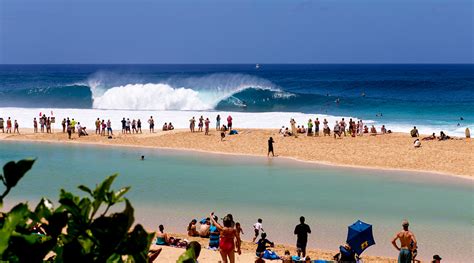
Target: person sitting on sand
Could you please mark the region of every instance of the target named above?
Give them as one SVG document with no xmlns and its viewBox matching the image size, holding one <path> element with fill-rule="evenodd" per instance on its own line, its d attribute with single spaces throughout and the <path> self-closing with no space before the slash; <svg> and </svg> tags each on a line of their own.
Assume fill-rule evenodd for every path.
<svg viewBox="0 0 474 263">
<path fill-rule="evenodd" d="M 365 125 L 364 124 L 363 133 L 369 133 L 368 127 Z"/>
<path fill-rule="evenodd" d="M 442 130 L 440 133 L 440 135 L 438 139 L 440 141 L 451 139 L 450 137 L 446 135 Z"/>
<path fill-rule="evenodd" d="M 86 127 L 82 127 L 79 121 L 77 125 L 78 135 L 79 137 L 83 136 L 87 136 L 88 134 L 86 130 Z"/>
<path fill-rule="evenodd" d="M 209 231 L 210 227 L 210 218 L 206 218 L 206 220 L 202 221 L 201 220 L 201 225 L 199 231 L 199 236 L 203 238 L 208 238 L 210 233 Z"/>
<path fill-rule="evenodd" d="M 282 263 L 292 263 L 292 258 L 290 254 L 289 250 L 285 250 L 284 255 L 280 258 L 282 261 Z"/>
<path fill-rule="evenodd" d="M 169 131 L 174 130 L 174 127 L 171 122 L 168 124 L 167 130 Z"/>
<path fill-rule="evenodd" d="M 301 133 L 304 134 L 306 133 L 306 130 L 303 124 L 301 128 Z"/>
<path fill-rule="evenodd" d="M 415 148 L 417 148 L 421 147 L 421 143 L 419 139 L 416 139 L 413 144 Z"/>
<path fill-rule="evenodd" d="M 285 134 L 285 128 L 283 125 L 279 131 L 279 135 L 283 136 L 284 138 Z"/>
<path fill-rule="evenodd" d="M 385 125 L 382 125 L 381 129 L 381 133 L 384 134 L 388 133 L 387 132 Z"/>
<path fill-rule="evenodd" d="M 435 140 L 436 138 L 436 136 L 434 132 L 431 136 L 425 137 L 421 139 L 425 141 L 430 140 Z"/>
<path fill-rule="evenodd" d="M 287 137 L 292 136 L 292 133 L 290 132 L 288 126 L 285 130 L 284 137 Z"/>
<path fill-rule="evenodd" d="M 441 263 L 442 258 L 438 255 L 433 255 L 433 258 L 432 263 Z"/>
<path fill-rule="evenodd" d="M 263 258 L 264 253 L 259 253 L 261 254 L 257 254 L 257 260 L 256 258 L 255 263 L 265 263 L 265 260 Z"/>
<path fill-rule="evenodd" d="M 370 132 L 372 136 L 378 135 L 377 134 L 377 133 L 376 129 L 374 125 L 372 125 L 371 128 Z"/>
<path fill-rule="evenodd" d="M 346 244 L 340 246 L 339 249 L 339 253 L 334 256 L 334 260 L 341 263 L 356 263 L 357 261 L 356 255 L 354 251 L 352 249 L 349 244 L 346 243 Z"/>
<path fill-rule="evenodd" d="M 415 125 L 414 127 L 410 132 L 411 137 L 419 137 L 419 133 Z"/>
<path fill-rule="evenodd" d="M 209 215 L 212 222 L 217 228 L 221 234 L 219 245 L 220 252 L 223 262 L 227 262 L 234 263 L 235 261 L 235 239 L 240 239 L 236 229 L 232 226 L 233 222 L 229 216 L 225 216 L 223 219 L 223 226 L 218 223 L 214 220 L 214 214 L 213 212 Z M 241 254 L 240 242 L 236 242 L 237 246 L 237 254 Z"/>
<path fill-rule="evenodd" d="M 267 234 L 262 232 L 261 237 L 258 241 L 257 244 L 256 254 L 257 256 L 266 251 L 268 247 L 274 247 L 274 243 L 270 241 L 266 238 L 267 236 Z"/>
<path fill-rule="evenodd" d="M 228 129 L 226 125 L 224 125 L 226 124 L 222 125 L 221 131 L 226 132 Z"/>
<path fill-rule="evenodd" d="M 189 224 L 187 228 L 187 230 L 188 236 L 195 237 L 199 236 L 199 232 L 198 232 L 196 227 L 197 221 L 196 219 L 193 219 Z"/>
<path fill-rule="evenodd" d="M 177 263 L 195 263 L 199 262 L 197 260 L 199 257 L 201 250 L 201 245 L 196 241 L 192 241 L 187 245 L 186 250 L 179 258 L 178 257 Z"/>
<path fill-rule="evenodd" d="M 168 123 L 167 125 L 166 121 L 162 127 L 162 131 L 167 131 L 168 129 Z"/>
<path fill-rule="evenodd" d="M 164 232 L 164 227 L 163 225 L 159 225 L 159 230 L 156 234 L 156 245 L 168 245 L 169 243 L 169 238 L 168 234 Z"/>
</svg>

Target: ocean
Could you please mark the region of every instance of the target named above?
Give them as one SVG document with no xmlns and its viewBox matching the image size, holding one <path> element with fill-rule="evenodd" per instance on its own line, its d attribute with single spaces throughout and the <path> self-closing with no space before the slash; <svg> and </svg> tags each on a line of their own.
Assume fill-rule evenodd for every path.
<svg viewBox="0 0 474 263">
<path fill-rule="evenodd" d="M 364 254 L 396 257 L 398 253 L 391 245 L 391 239 L 395 233 L 401 230 L 401 220 L 408 219 L 418 241 L 419 258 L 427 261 L 435 254 L 440 254 L 445 262 L 467 262 L 474 257 L 472 247 L 474 209 L 472 209 L 473 187 L 470 179 L 423 173 L 344 168 L 305 163 L 282 158 L 269 159 L 265 157 L 222 155 L 146 148 L 110 147 L 82 145 L 4 141 L 1 145 L 6 151 L 0 151 L 0 164 L 28 157 L 37 157 L 37 161 L 32 169 L 10 193 L 4 205 L 10 208 L 15 202 L 28 200 L 31 208 L 35 206 L 41 197 L 48 197 L 57 205 L 59 189 L 63 188 L 85 196 L 76 186 L 83 184 L 92 187 L 109 175 L 120 172 L 113 189 L 125 186 L 132 186 L 127 196 L 135 207 L 135 219 L 153 231 L 162 223 L 168 232 L 184 233 L 187 225 L 193 218 L 200 219 L 214 210 L 219 217 L 231 212 L 237 221 L 242 223 L 245 241 L 253 237 L 252 225 L 261 217 L 269 239 L 275 242 L 294 245 L 296 240 L 293 230 L 300 216 L 304 215 L 313 232 L 309 237 L 309 247 L 335 251 L 346 239 L 348 226 L 359 219 L 373 225 L 376 245 L 369 248 Z M 144 162 L 139 159 L 140 155 L 146 156 Z"/>
<path fill-rule="evenodd" d="M 212 115 L 211 121 L 218 112 L 229 114 L 243 113 L 245 117 L 238 122 L 242 127 L 263 128 L 277 128 L 288 123 L 290 117 L 301 116 L 298 123 L 306 123 L 308 118 L 325 117 L 334 121 L 342 116 L 363 119 L 366 124 L 384 125 L 393 131 L 408 132 L 415 124 L 423 134 L 444 131 L 449 135 L 463 135 L 466 127 L 474 129 L 474 65 L 329 65 L 262 65 L 258 68 L 254 65 L 207 65 L 0 65 L 0 117 L 11 116 L 20 120 L 20 127 L 32 127 L 32 118 L 44 113 L 56 112 L 58 117 L 67 117 L 60 112 L 67 109 L 75 113 L 77 119 L 84 115 L 93 117 L 83 121 L 92 126 L 95 117 L 102 117 L 106 111 L 109 118 L 114 118 L 117 123 L 129 111 L 143 111 L 143 116 L 162 115 L 180 116 L 182 120 L 171 120 L 185 127 L 190 116 L 205 112 Z M 26 113 L 30 114 L 21 119 L 12 115 Z"/>
</svg>

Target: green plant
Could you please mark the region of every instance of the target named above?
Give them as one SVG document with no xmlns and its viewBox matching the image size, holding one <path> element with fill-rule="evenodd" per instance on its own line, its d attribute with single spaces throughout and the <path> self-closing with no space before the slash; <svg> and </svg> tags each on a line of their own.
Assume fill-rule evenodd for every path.
<svg viewBox="0 0 474 263">
<path fill-rule="evenodd" d="M 33 211 L 29 209 L 28 204 L 20 203 L 16 205 L 9 211 L 0 215 L 0 260 L 11 262 L 41 262 L 46 259 L 53 262 L 147 262 L 147 255 L 154 233 L 147 233 L 140 223 L 134 226 L 134 210 L 129 200 L 123 197 L 131 187 L 124 187 L 116 191 L 110 189 L 117 174 L 108 177 L 93 190 L 83 185 L 79 186 L 80 190 L 86 192 L 89 196 L 81 197 L 61 189 L 59 199 L 60 207 L 54 208 L 50 200 L 42 198 Z M 9 162 L 3 168 L 3 175 L 0 175 L 0 179 L 5 186 L 5 191 L 0 197 L 0 209 L 6 195 L 31 168 L 36 160 L 22 160 L 18 162 Z M 108 214 L 110 207 L 122 202 L 126 203 L 123 212 Z"/>
</svg>

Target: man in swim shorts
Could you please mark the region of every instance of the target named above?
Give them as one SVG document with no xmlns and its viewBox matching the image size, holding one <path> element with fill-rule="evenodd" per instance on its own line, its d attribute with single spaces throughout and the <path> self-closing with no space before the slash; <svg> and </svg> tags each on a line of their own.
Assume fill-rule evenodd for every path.
<svg viewBox="0 0 474 263">
<path fill-rule="evenodd" d="M 392 242 L 393 246 L 399 251 L 398 263 L 411 263 L 412 259 L 412 252 L 409 247 L 417 247 L 417 242 L 414 234 L 408 229 L 409 225 L 409 223 L 407 220 L 403 220 L 402 224 L 403 230 L 397 233 L 393 239 Z M 397 244 L 397 239 L 401 240 L 400 241 L 401 246 L 399 247 Z"/>
<path fill-rule="evenodd" d="M 309 226 L 310 225 L 305 224 L 305 219 L 302 215 L 300 218 L 300 224 L 295 227 L 294 234 L 297 235 L 297 241 L 296 245 L 297 249 L 298 257 L 305 257 L 306 255 L 306 248 L 307 244 L 308 234 L 311 234 L 311 230 Z"/>
</svg>

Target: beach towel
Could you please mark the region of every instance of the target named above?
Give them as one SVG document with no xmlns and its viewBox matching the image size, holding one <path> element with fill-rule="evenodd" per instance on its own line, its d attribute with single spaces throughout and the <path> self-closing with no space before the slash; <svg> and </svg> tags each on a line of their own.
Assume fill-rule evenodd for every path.
<svg viewBox="0 0 474 263">
<path fill-rule="evenodd" d="M 233 135 L 238 134 L 238 131 L 236 130 L 231 130 L 229 133 L 229 135 Z"/>
<path fill-rule="evenodd" d="M 263 256 L 264 259 L 274 260 L 279 259 L 281 258 L 273 251 L 267 250 L 265 250 Z"/>
</svg>

